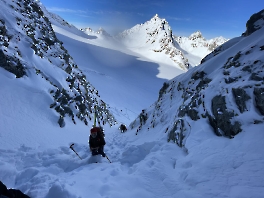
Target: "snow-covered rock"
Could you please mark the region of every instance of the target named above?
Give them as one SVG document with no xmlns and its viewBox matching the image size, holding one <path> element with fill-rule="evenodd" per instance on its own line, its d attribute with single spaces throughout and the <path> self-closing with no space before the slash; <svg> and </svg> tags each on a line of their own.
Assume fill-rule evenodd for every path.
<svg viewBox="0 0 264 198">
<path fill-rule="evenodd" d="M 264 9 L 262 10 L 257 13 L 253 14 L 247 22 L 246 25 L 247 29 L 244 34 L 242 35 L 247 36 L 251 34 L 257 30 L 263 27 L 264 25 Z"/>
</svg>

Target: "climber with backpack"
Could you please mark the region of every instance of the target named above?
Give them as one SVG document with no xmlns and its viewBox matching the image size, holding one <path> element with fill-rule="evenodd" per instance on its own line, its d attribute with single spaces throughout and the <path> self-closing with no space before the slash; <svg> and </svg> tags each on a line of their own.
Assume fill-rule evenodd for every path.
<svg viewBox="0 0 264 198">
<path fill-rule="evenodd" d="M 126 125 L 122 124 L 121 124 L 119 128 L 122 134 L 123 133 L 127 131 Z"/>
<path fill-rule="evenodd" d="M 101 128 L 99 127 L 94 127 L 90 130 L 89 145 L 90 149 L 92 153 L 92 157 L 93 156 L 100 154 L 104 157 L 106 156 L 104 152 L 104 146 L 106 143 L 104 138 L 104 134 Z"/>
</svg>

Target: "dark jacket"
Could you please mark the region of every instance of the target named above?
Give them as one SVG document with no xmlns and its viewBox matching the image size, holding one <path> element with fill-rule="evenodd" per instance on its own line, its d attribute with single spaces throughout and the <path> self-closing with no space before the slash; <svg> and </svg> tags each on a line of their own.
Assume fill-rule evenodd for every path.
<svg viewBox="0 0 264 198">
<path fill-rule="evenodd" d="M 102 134 L 101 133 L 97 133 L 97 135 L 94 139 L 90 134 L 89 141 L 89 146 L 92 148 L 104 146 L 106 144 L 105 141 L 105 140 Z"/>
</svg>

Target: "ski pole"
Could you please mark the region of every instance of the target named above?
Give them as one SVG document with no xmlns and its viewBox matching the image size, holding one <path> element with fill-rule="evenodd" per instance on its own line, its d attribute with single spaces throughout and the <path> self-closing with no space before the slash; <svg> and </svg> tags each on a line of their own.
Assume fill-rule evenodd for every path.
<svg viewBox="0 0 264 198">
<path fill-rule="evenodd" d="M 107 155 L 104 156 L 107 158 L 110 163 L 111 163 L 111 162 Z"/>
<path fill-rule="evenodd" d="M 78 154 L 73 148 L 74 143 L 70 145 L 70 150 L 71 148 L 82 161 L 82 159 Z"/>
</svg>

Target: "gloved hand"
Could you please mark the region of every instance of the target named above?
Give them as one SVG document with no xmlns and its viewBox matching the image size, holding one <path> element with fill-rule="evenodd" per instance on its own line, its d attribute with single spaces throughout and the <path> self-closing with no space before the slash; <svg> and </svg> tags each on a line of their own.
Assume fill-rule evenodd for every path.
<svg viewBox="0 0 264 198">
<path fill-rule="evenodd" d="M 98 150 L 99 147 L 90 147 L 91 152 L 93 150 Z"/>
</svg>

